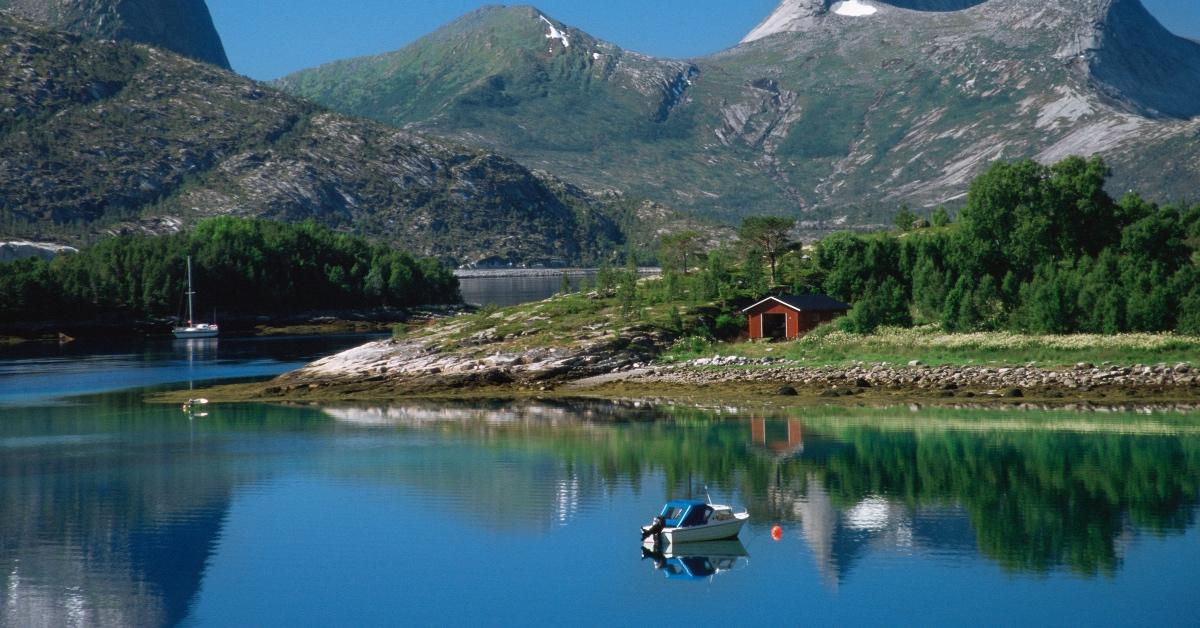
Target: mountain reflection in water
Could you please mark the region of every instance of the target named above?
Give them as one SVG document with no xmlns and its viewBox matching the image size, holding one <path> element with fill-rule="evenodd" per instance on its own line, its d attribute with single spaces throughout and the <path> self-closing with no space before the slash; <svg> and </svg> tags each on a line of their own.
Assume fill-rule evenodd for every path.
<svg viewBox="0 0 1200 628">
<path fill-rule="evenodd" d="M 601 495 L 606 484 L 624 478 L 639 486 L 657 472 L 666 475 L 668 498 L 691 496 L 703 482 L 724 494 L 743 495 L 755 522 L 796 522 L 827 583 L 837 585 L 861 556 L 873 551 L 911 553 L 918 550 L 948 556 L 980 552 L 1008 571 L 1043 573 L 1062 567 L 1080 575 L 1113 574 L 1121 564 L 1120 548 L 1135 534 L 1178 535 L 1194 525 L 1200 487 L 1200 436 L 1166 436 L 1172 427 L 1127 417 L 1094 417 L 1091 431 L 1007 429 L 1003 419 L 992 428 L 972 431 L 886 430 L 829 417 L 729 417 L 713 411 L 602 403 L 518 403 L 489 407 L 441 404 L 327 408 L 324 412 L 341 422 L 362 426 L 430 429 L 471 437 L 492 447 L 550 452 L 570 469 L 562 481 L 584 496 Z M 974 411 L 980 421 L 1005 417 L 1001 411 Z M 536 481 L 519 484 L 532 490 Z"/>
<path fill-rule="evenodd" d="M 637 568 L 633 533 L 665 499 L 702 495 L 705 484 L 719 501 L 748 506 L 752 517 L 737 551 L 656 557 L 675 579 L 756 583 L 812 577 L 828 589 L 843 589 L 882 557 L 905 563 L 930 559 L 953 565 L 991 564 L 1014 576 L 1060 574 L 1079 582 L 1116 577 L 1141 536 L 1169 541 L 1194 533 L 1200 483 L 1200 443 L 1194 415 L 1094 416 L 1048 413 L 823 409 L 764 415 L 730 410 L 600 402 L 477 402 L 315 407 L 213 406 L 207 419 L 190 421 L 174 407 L 147 406 L 132 393 L 95 396 L 76 403 L 9 409 L 0 425 L 0 625 L 130 625 L 221 624 L 230 617 L 221 582 L 253 587 L 257 553 L 297 560 L 285 570 L 273 563 L 262 568 L 274 578 L 316 581 L 356 545 L 378 553 L 380 540 L 343 533 L 340 528 L 370 522 L 406 539 L 405 552 L 454 536 L 451 545 L 486 546 L 497 564 L 517 563 L 564 543 L 611 555 L 594 568 L 600 573 Z M 468 576 L 433 558 L 414 563 L 425 581 Z M 335 517 L 335 547 L 304 545 L 323 517 Z M 773 545 L 766 532 L 776 522 L 786 530 L 783 542 Z M 938 427 L 948 421 L 971 421 L 970 431 Z M 537 588 L 516 574 L 510 587 Z M 271 515 L 289 523 L 281 531 L 268 522 Z M 802 550 L 789 564 L 777 552 Z M 246 555 L 247 534 L 260 543 Z"/>
</svg>

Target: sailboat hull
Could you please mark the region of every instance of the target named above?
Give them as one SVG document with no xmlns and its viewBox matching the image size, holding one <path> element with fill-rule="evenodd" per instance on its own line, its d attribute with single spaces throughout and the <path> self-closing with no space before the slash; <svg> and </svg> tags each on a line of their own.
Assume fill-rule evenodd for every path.
<svg viewBox="0 0 1200 628">
<path fill-rule="evenodd" d="M 219 335 L 219 330 L 217 326 L 213 325 L 204 325 L 200 326 L 181 328 L 175 328 L 173 331 L 174 336 L 179 339 L 197 339 L 214 338 Z"/>
</svg>

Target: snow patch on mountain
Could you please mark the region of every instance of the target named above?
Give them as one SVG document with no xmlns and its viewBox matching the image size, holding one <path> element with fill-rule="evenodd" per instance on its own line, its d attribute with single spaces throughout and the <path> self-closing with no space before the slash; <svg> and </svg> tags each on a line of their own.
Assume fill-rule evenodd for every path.
<svg viewBox="0 0 1200 628">
<path fill-rule="evenodd" d="M 547 24 L 549 31 L 546 35 L 546 39 L 557 39 L 561 41 L 564 47 L 569 48 L 570 46 L 570 42 L 568 36 L 557 28 L 549 19 L 544 16 L 539 16 L 541 20 Z"/>
<path fill-rule="evenodd" d="M 834 13 L 844 16 L 857 17 L 868 16 L 876 14 L 878 9 L 860 0 L 848 0 L 834 5 L 832 9 Z"/>
</svg>

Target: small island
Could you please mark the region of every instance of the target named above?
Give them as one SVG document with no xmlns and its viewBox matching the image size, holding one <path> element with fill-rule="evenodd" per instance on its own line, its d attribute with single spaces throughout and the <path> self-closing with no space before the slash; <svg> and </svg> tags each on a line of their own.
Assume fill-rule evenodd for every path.
<svg viewBox="0 0 1200 628">
<path fill-rule="evenodd" d="M 811 245 L 790 240 L 791 220 L 758 216 L 744 221 L 736 245 L 705 251 L 696 232 L 664 236 L 657 253 L 664 270 L 660 277 L 641 278 L 632 254 L 622 270 L 604 265 L 591 285 L 541 302 L 505 308 L 489 308 L 416 326 L 398 326 L 395 336 L 333 356 L 266 383 L 217 388 L 205 394 L 220 400 L 309 400 L 552 395 L 744 400 L 769 398 L 772 403 L 1010 403 L 1189 404 L 1200 400 L 1200 373 L 1192 362 L 1200 352 L 1200 271 L 1196 262 L 1200 239 L 1200 207 L 1159 207 L 1131 194 L 1117 201 L 1103 190 L 1108 171 L 1102 161 L 1073 158 L 1049 167 L 1030 162 L 996 165 L 973 183 L 967 203 L 955 221 L 940 207 L 926 220 L 903 207 L 891 232 L 837 234 Z M 796 311 L 807 324 L 787 323 L 772 335 L 752 323 L 753 306 L 774 295 L 780 302 L 846 304 L 818 312 Z"/>
</svg>

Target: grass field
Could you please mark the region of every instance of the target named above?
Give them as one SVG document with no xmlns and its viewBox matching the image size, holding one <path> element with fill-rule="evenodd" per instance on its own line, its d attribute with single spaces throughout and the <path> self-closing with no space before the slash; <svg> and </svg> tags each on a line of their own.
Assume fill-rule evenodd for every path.
<svg viewBox="0 0 1200 628">
<path fill-rule="evenodd" d="M 1031 335 L 1008 332 L 946 333 L 933 326 L 908 329 L 887 328 L 868 335 L 845 333 L 831 326 L 825 326 L 796 341 L 769 343 L 748 342 L 710 343 L 692 339 L 683 339 L 664 357 L 665 361 L 674 362 L 712 355 L 785 358 L 818 366 L 847 364 L 860 362 L 904 365 L 916 359 L 927 365 L 1026 365 L 1030 363 L 1045 367 L 1067 366 L 1085 362 L 1097 365 L 1108 363 L 1121 365 L 1196 362 L 1200 359 L 1200 337 L 1171 334 L 1065 335 Z"/>
<path fill-rule="evenodd" d="M 501 308 L 489 306 L 472 313 L 441 320 L 427 327 L 399 325 L 393 331 L 395 338 L 410 338 L 417 335 L 434 340 L 438 349 L 451 350 L 479 346 L 481 351 L 513 350 L 539 348 L 568 347 L 599 338 L 637 335 L 636 330 L 660 329 L 675 330 L 693 325 L 697 317 L 695 309 L 688 306 L 643 300 L 629 307 L 623 307 L 619 299 L 611 295 L 599 296 L 594 292 L 590 294 L 576 293 L 557 295 L 547 300 Z"/>
</svg>

